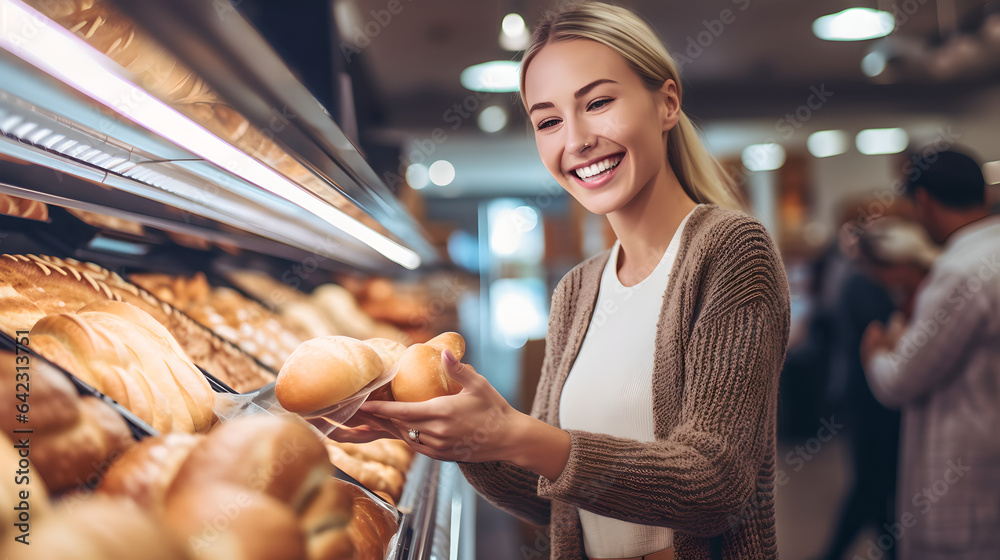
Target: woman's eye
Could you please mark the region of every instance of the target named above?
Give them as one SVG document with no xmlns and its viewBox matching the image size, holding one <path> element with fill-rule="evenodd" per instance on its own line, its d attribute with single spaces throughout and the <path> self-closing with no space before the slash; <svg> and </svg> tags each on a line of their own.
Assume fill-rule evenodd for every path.
<svg viewBox="0 0 1000 560">
<path fill-rule="evenodd" d="M 603 99 L 598 99 L 594 101 L 588 106 L 588 110 L 594 110 L 599 109 L 613 101 L 613 98 L 601 98 Z"/>
<path fill-rule="evenodd" d="M 541 130 L 553 126 L 559 122 L 558 119 L 548 119 L 541 122 L 537 125 L 537 130 Z"/>
</svg>

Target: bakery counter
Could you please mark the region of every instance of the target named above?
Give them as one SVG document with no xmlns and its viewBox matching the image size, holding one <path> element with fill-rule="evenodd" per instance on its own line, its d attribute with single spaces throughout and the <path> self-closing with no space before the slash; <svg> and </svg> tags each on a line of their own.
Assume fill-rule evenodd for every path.
<svg viewBox="0 0 1000 560">
<path fill-rule="evenodd" d="M 475 547 L 475 492 L 464 479 L 456 464 L 439 462 L 419 455 L 411 468 L 399 507 L 403 515 L 399 529 L 386 560 L 451 560 L 473 558 Z"/>
</svg>

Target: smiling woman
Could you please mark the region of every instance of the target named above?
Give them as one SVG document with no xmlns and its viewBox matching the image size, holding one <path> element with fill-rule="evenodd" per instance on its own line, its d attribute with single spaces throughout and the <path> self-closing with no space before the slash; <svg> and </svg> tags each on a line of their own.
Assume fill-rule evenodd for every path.
<svg viewBox="0 0 1000 560">
<path fill-rule="evenodd" d="M 521 66 L 521 93 L 543 164 L 565 190 L 591 212 L 606 216 L 618 239 L 612 248 L 577 266 L 564 277 L 553 294 L 542 374 L 530 416 L 514 410 L 472 367 L 443 352 L 447 372 L 462 388 L 459 393 L 419 403 L 371 402 L 334 438 L 359 440 L 400 436 L 417 451 L 438 459 L 459 461 L 465 476 L 483 496 L 513 514 L 550 528 L 553 559 L 689 559 L 760 559 L 777 557 L 774 512 L 775 419 L 778 378 L 788 338 L 789 293 L 782 263 L 770 237 L 758 221 L 740 211 L 727 177 L 704 149 L 690 120 L 681 109 L 681 87 L 674 62 L 649 26 L 627 9 L 588 1 L 561 9 L 539 24 Z M 488 439 L 480 437 L 484 426 L 490 426 Z"/>
</svg>

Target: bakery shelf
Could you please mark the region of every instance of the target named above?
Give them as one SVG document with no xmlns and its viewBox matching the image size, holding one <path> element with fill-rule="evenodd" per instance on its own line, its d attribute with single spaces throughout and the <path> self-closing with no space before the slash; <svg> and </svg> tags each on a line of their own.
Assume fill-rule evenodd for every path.
<svg viewBox="0 0 1000 560">
<path fill-rule="evenodd" d="M 475 491 L 466 482 L 456 464 L 439 462 L 419 454 L 410 469 L 399 506 L 400 511 L 404 512 L 395 544 L 387 556 L 387 560 L 454 560 L 473 557 L 475 548 Z"/>
<path fill-rule="evenodd" d="M 419 224 L 409 216 L 326 111 L 294 77 L 270 46 L 235 10 L 220 18 L 215 3 L 195 1 L 116 2 L 140 27 L 167 48 L 166 60 L 179 59 L 210 85 L 220 108 L 262 133 L 270 161 L 239 142 L 208 132 L 209 124 L 198 118 L 208 104 L 183 108 L 137 86 L 138 77 L 19 0 L 0 0 L 11 30 L 30 24 L 32 33 L 5 33 L 0 39 L 0 153 L 5 155 L 0 177 L 8 184 L 25 189 L 18 196 L 125 216 L 140 223 L 208 239 L 219 238 L 232 245 L 295 261 L 319 254 L 332 267 L 341 262 L 363 271 L 393 274 L 439 261 Z M 54 63 L 50 55 L 62 45 L 66 58 L 93 70 L 84 75 L 62 61 Z M 75 189 L 61 188 L 63 175 L 75 179 Z M 280 127 L 273 126 L 275 110 L 286 117 Z M 44 167 L 47 174 L 34 173 L 23 168 Z"/>
</svg>

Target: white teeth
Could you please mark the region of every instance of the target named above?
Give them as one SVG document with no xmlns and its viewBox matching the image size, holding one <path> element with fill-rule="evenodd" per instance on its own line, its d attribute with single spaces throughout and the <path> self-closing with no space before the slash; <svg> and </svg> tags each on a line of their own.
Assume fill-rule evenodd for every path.
<svg viewBox="0 0 1000 560">
<path fill-rule="evenodd" d="M 592 165 L 574 170 L 578 177 L 584 180 L 586 180 L 598 174 L 615 168 L 621 161 L 623 156 L 613 156 Z"/>
</svg>

